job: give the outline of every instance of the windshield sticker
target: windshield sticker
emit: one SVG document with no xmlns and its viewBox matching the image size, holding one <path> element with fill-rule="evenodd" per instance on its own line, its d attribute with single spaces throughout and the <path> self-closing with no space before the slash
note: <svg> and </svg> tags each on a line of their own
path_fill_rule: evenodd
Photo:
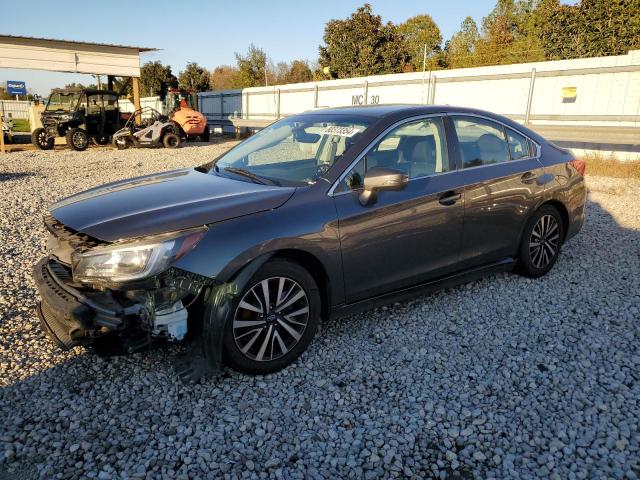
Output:
<svg viewBox="0 0 640 480">
<path fill-rule="evenodd" d="M 323 129 L 322 132 L 323 135 L 332 135 L 346 137 L 352 137 L 361 131 L 360 129 L 353 126 L 337 126 L 328 126 Z"/>
</svg>

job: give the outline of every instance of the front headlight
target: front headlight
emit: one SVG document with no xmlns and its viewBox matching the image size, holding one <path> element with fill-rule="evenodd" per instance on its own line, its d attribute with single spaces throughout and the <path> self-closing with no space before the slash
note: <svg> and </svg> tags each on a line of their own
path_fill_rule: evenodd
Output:
<svg viewBox="0 0 640 480">
<path fill-rule="evenodd" d="M 74 280 L 85 283 L 98 283 L 106 281 L 119 283 L 151 277 L 165 270 L 173 263 L 190 251 L 200 241 L 207 229 L 200 228 L 180 232 L 148 237 L 129 243 L 114 244 L 103 247 L 97 247 L 84 252 L 73 252 L 72 257 L 72 268 Z"/>
</svg>

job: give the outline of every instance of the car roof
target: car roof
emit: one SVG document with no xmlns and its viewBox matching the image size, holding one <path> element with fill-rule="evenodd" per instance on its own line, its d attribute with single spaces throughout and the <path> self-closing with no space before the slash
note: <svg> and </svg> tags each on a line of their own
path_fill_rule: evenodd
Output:
<svg viewBox="0 0 640 480">
<path fill-rule="evenodd" d="M 540 135 L 521 124 L 502 115 L 484 110 L 459 106 L 443 105 L 399 104 L 386 104 L 382 105 L 365 105 L 325 108 L 321 108 L 304 112 L 303 115 L 320 115 L 324 114 L 335 115 L 348 115 L 364 117 L 374 120 L 381 120 L 385 119 L 390 122 L 413 116 L 422 115 L 435 114 L 439 113 L 469 115 L 477 115 L 495 120 L 504 124 L 517 131 L 523 133 L 538 142 L 546 141 Z"/>
</svg>

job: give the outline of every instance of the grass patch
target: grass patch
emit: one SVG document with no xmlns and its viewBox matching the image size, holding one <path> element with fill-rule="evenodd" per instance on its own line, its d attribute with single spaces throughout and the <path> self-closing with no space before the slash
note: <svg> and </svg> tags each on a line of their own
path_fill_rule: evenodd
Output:
<svg viewBox="0 0 640 480">
<path fill-rule="evenodd" d="M 640 179 L 640 161 L 628 161 L 622 162 L 613 158 L 609 158 L 594 154 L 581 157 L 586 163 L 586 175 L 600 176 L 618 178 L 629 178 Z"/>
<path fill-rule="evenodd" d="M 30 132 L 30 124 L 28 119 L 13 119 L 13 129 L 11 129 L 15 132 Z"/>
</svg>

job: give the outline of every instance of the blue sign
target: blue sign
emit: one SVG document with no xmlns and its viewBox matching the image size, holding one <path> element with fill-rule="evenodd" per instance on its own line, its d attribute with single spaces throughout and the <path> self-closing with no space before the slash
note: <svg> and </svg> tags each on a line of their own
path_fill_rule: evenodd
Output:
<svg viewBox="0 0 640 480">
<path fill-rule="evenodd" d="M 7 80 L 6 85 L 7 86 L 6 90 L 8 94 L 13 95 L 27 95 L 26 84 L 22 81 L 15 81 Z"/>
</svg>

